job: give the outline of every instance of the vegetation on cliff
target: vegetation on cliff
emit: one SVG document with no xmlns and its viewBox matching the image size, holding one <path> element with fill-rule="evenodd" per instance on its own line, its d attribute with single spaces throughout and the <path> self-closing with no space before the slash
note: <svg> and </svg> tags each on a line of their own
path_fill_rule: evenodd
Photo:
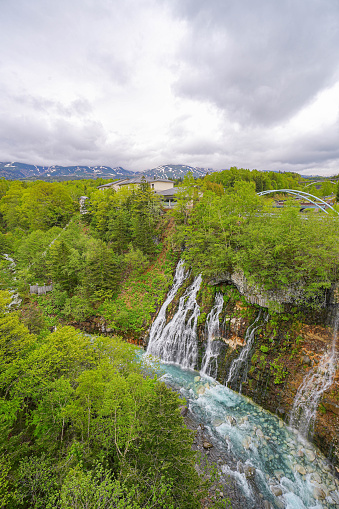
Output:
<svg viewBox="0 0 339 509">
<path fill-rule="evenodd" d="M 1 466 L 0 489 L 0 507 L 13 508 L 74 508 L 79 507 L 122 508 L 197 508 L 208 486 L 195 470 L 196 455 L 192 450 L 193 434 L 185 428 L 179 410 L 180 401 L 177 395 L 156 379 L 147 377 L 147 369 L 136 360 L 134 348 L 116 337 L 87 336 L 70 327 L 63 327 L 40 338 L 30 333 L 21 322 L 17 312 L 8 313 L 7 307 L 10 298 L 7 292 L 0 292 L 0 409 L 0 462 Z"/>
</svg>

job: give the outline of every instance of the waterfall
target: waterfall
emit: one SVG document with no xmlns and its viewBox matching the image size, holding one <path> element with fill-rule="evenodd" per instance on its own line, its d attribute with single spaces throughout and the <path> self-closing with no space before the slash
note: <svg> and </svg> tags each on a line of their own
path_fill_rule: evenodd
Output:
<svg viewBox="0 0 339 509">
<path fill-rule="evenodd" d="M 238 388 L 238 392 L 241 393 L 242 388 L 242 384 L 246 381 L 247 377 L 249 358 L 250 352 L 254 341 L 255 333 L 259 326 L 260 325 L 256 325 L 259 320 L 261 315 L 261 310 L 253 323 L 249 326 L 246 332 L 245 339 L 245 345 L 242 349 L 240 355 L 232 362 L 229 373 L 228 378 L 225 384 L 227 388 L 229 386 L 235 390 Z M 268 313 L 264 320 L 267 321 Z"/>
<path fill-rule="evenodd" d="M 19 296 L 18 290 L 16 288 L 14 289 L 12 288 L 7 290 L 11 293 L 11 301 L 8 306 L 9 309 L 13 308 L 15 309 L 20 306 L 22 300 Z M 13 258 L 12 258 L 7 254 L 3 254 L 3 258 L 8 262 L 10 263 L 8 268 L 13 274 L 14 275 L 13 280 L 16 281 L 16 275 L 15 277 L 16 269 L 16 263 Z"/>
<path fill-rule="evenodd" d="M 168 306 L 174 298 L 178 290 L 186 279 L 188 275 L 184 268 L 184 264 L 183 260 L 180 260 L 176 267 L 176 271 L 174 277 L 173 284 L 157 316 L 152 325 L 150 332 L 148 347 L 148 351 L 155 349 L 160 340 L 162 332 L 166 324 L 166 311 Z M 153 355 L 153 353 L 149 352 L 150 353 Z"/>
<path fill-rule="evenodd" d="M 299 388 L 295 397 L 290 417 L 290 425 L 299 430 L 300 434 L 307 438 L 309 432 L 315 421 L 317 408 L 322 394 L 332 385 L 336 370 L 337 364 L 337 353 L 336 349 L 339 321 L 339 311 L 338 309 L 334 322 L 333 340 L 329 351 L 325 352 L 321 358 L 318 365 L 309 372 L 305 377 Z"/>
<path fill-rule="evenodd" d="M 195 368 L 198 357 L 198 349 L 196 333 L 197 325 L 197 321 L 200 314 L 200 308 L 196 301 L 196 297 L 200 287 L 202 279 L 201 275 L 197 276 L 181 297 L 179 301 L 178 309 L 170 322 L 166 324 L 166 310 L 168 305 L 173 299 L 179 288 L 187 276 L 184 271 L 182 265 L 177 267 L 175 282 L 168 296 L 151 328 L 147 354 L 158 357 L 166 362 L 173 362 L 179 364 L 185 368 Z"/>
<path fill-rule="evenodd" d="M 212 377 L 217 378 L 218 363 L 217 362 L 221 347 L 220 342 L 214 340 L 220 335 L 220 329 L 219 316 L 223 307 L 223 294 L 219 292 L 216 295 L 214 307 L 211 310 L 206 320 L 205 331 L 205 335 L 207 338 L 207 345 L 205 354 L 202 361 L 201 373 Z"/>
</svg>

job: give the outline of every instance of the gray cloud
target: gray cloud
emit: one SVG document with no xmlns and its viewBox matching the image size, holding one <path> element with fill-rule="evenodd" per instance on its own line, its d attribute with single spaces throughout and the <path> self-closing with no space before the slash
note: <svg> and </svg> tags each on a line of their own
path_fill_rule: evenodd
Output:
<svg viewBox="0 0 339 509">
<path fill-rule="evenodd" d="M 287 119 L 310 101 L 319 90 L 334 83 L 338 77 L 339 61 L 339 3 L 335 0 L 312 0 L 300 2 L 263 0 L 259 1 L 247 0 L 241 2 L 212 0 L 208 2 L 200 0 L 181 0 L 176 5 L 176 12 L 186 19 L 189 31 L 181 51 L 182 69 L 174 90 L 184 96 L 213 102 L 231 117 L 244 124 L 251 123 L 265 125 L 277 123 Z"/>
<path fill-rule="evenodd" d="M 293 117 L 309 106 L 319 94 L 339 81 L 339 3 L 335 0 L 279 0 L 244 0 L 240 2 L 225 0 L 80 0 L 49 2 L 42 0 L 16 0 L 1 4 L 0 36 L 0 160 L 16 160 L 38 164 L 105 164 L 139 170 L 170 162 L 220 168 L 232 166 L 320 173 L 337 173 L 339 165 L 338 124 L 331 119 L 313 120 L 314 128 L 292 127 Z M 338 109 L 339 101 L 334 98 L 333 110 Z"/>
</svg>

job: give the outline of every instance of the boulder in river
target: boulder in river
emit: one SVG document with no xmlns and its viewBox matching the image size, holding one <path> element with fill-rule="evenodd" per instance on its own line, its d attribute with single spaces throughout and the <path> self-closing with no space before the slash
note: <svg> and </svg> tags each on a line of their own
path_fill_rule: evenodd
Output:
<svg viewBox="0 0 339 509">
<path fill-rule="evenodd" d="M 204 440 L 203 445 L 204 449 L 208 450 L 212 448 L 213 448 L 213 444 L 209 443 L 211 442 L 205 441 Z"/>
<path fill-rule="evenodd" d="M 187 415 L 188 411 L 188 410 L 187 406 L 181 406 L 180 408 L 180 412 L 181 416 L 185 417 Z"/>
<path fill-rule="evenodd" d="M 252 466 L 248 465 L 244 465 L 244 473 L 246 478 L 249 479 L 253 479 L 255 476 L 256 469 Z"/>
<path fill-rule="evenodd" d="M 272 494 L 273 492 L 273 495 L 277 497 L 282 495 L 283 493 L 283 492 L 280 486 L 273 485 L 275 486 L 271 486 L 271 489 L 270 487 Z"/>
</svg>

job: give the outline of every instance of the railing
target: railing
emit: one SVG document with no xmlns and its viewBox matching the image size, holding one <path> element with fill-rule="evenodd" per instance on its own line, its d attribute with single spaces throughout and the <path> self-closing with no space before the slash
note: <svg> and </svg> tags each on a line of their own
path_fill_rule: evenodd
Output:
<svg viewBox="0 0 339 509">
<path fill-rule="evenodd" d="M 53 284 L 49 285 L 45 285 L 41 286 L 37 285 L 31 285 L 30 288 L 30 294 L 33 294 L 44 295 L 48 292 L 52 291 L 53 289 Z"/>
<path fill-rule="evenodd" d="M 260 196 L 273 193 L 284 193 L 291 194 L 298 197 L 302 199 L 306 199 L 320 209 L 327 214 L 328 213 L 325 207 L 329 208 L 337 214 L 339 214 L 331 205 L 320 198 L 310 194 L 303 191 L 300 191 L 288 189 L 280 189 L 276 190 L 269 190 L 256 193 Z M 317 203 L 317 201 L 320 202 L 321 203 Z"/>
</svg>

